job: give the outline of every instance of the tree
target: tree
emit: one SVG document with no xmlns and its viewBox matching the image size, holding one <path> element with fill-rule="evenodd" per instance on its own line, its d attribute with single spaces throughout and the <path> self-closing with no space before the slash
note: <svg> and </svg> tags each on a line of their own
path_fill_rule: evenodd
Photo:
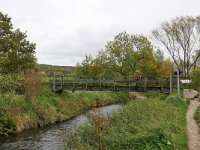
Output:
<svg viewBox="0 0 200 150">
<path fill-rule="evenodd" d="M 200 68 L 198 67 L 196 68 L 192 71 L 190 75 L 192 78 L 192 88 L 197 89 L 195 90 L 200 90 Z"/>
<path fill-rule="evenodd" d="M 162 63 L 164 60 L 164 55 L 163 51 L 162 51 L 158 48 L 156 52 L 155 53 L 155 58 L 157 62 Z"/>
<path fill-rule="evenodd" d="M 36 79 L 38 77 L 36 73 L 35 73 L 31 76 L 27 76 L 26 74 L 27 70 L 31 70 L 30 69 L 34 70 L 36 62 L 35 51 L 35 44 L 30 42 L 27 38 L 27 37 L 26 33 L 21 32 L 20 29 L 14 29 L 12 24 L 11 22 L 11 18 L 1 12 L 0 13 L 0 86 L 0 95 L 4 95 L 4 94 L 8 95 L 14 92 L 15 91 L 21 91 L 22 87 L 25 87 L 26 94 L 26 98 L 28 96 L 30 101 L 36 95 L 36 90 L 30 90 L 34 87 L 35 89 L 39 89 L 39 84 L 37 84 Z M 30 93 L 34 96 L 30 97 Z M 24 78 L 23 82 L 21 79 Z M 31 82 L 26 82 L 29 81 Z"/>
<path fill-rule="evenodd" d="M 158 62 L 157 61 L 158 64 L 157 65 L 158 73 L 160 77 L 165 77 L 169 76 L 172 71 L 173 71 L 173 62 L 169 59 L 165 59 L 165 61 L 164 59 L 162 63 Z"/>
<path fill-rule="evenodd" d="M 132 35 L 125 33 L 127 32 L 123 32 L 116 35 L 113 41 L 111 41 L 107 42 L 106 46 L 104 51 L 100 51 L 100 52 L 97 58 L 103 67 L 106 72 L 108 71 L 111 76 L 110 72 L 117 74 L 123 75 L 124 76 L 128 76 L 134 73 L 135 73 L 136 70 L 141 69 L 145 75 L 147 74 L 148 70 L 146 69 L 149 64 L 148 61 L 151 61 L 150 65 L 152 65 L 152 63 L 155 63 L 153 53 L 153 48 L 151 44 L 146 37 L 145 37 L 141 35 Z"/>
<path fill-rule="evenodd" d="M 189 72 L 196 62 L 200 55 L 200 17 L 198 17 L 194 18 L 194 17 L 187 16 L 185 17 L 178 17 L 174 19 L 173 19 L 169 22 L 162 22 L 161 27 L 152 31 L 153 36 L 162 44 L 169 53 L 174 62 L 179 70 L 182 70 L 184 75 L 187 76 Z"/>
<path fill-rule="evenodd" d="M 14 30 L 11 22 L 11 18 L 1 12 L 0 13 L 0 70 L 2 74 L 13 74 L 20 73 L 25 70 L 31 68 L 33 68 L 36 62 L 35 53 L 35 44 L 31 43 L 27 40 L 27 34 L 22 32 L 18 29 Z"/>
</svg>

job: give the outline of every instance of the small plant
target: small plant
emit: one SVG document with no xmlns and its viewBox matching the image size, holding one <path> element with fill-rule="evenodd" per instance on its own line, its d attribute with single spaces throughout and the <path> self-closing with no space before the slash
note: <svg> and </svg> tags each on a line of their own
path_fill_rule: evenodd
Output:
<svg viewBox="0 0 200 150">
<path fill-rule="evenodd" d="M 91 116 L 92 120 L 93 124 L 94 122 L 95 130 L 95 136 L 99 146 L 99 150 L 102 150 L 102 146 L 101 135 L 102 126 L 103 118 L 100 113 L 95 107 L 92 112 L 92 118 Z"/>
</svg>

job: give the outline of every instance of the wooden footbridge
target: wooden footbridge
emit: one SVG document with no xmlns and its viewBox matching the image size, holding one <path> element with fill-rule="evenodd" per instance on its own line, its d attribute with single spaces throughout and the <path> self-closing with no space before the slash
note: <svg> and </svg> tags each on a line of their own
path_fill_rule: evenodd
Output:
<svg viewBox="0 0 200 150">
<path fill-rule="evenodd" d="M 50 77 L 50 81 L 49 84 L 52 89 L 53 92 L 61 92 L 65 90 L 69 90 L 74 91 L 78 90 L 78 91 L 82 90 L 89 91 L 125 91 L 129 92 L 134 91 L 144 91 L 142 92 L 151 91 L 157 91 L 167 93 L 171 92 L 170 91 L 170 79 L 169 77 L 161 78 L 155 78 L 153 79 L 149 77 L 142 78 L 139 80 L 134 79 L 136 78 L 125 76 L 118 76 L 112 77 L 98 76 L 100 77 L 94 76 L 63 76 L 57 76 L 53 75 L 55 76 Z"/>
</svg>

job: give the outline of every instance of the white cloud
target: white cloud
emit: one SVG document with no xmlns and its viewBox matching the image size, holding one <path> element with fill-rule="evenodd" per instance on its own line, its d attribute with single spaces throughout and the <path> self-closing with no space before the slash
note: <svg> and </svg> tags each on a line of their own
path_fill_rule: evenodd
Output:
<svg viewBox="0 0 200 150">
<path fill-rule="evenodd" d="M 38 58 L 38 62 L 41 63 L 61 65 L 74 65 L 78 62 L 80 62 L 86 53 L 90 53 L 94 56 L 99 50 L 104 48 L 107 40 L 112 40 L 114 36 L 120 32 L 126 31 L 132 34 L 142 34 L 146 36 L 150 35 L 152 29 L 158 26 L 163 21 L 169 20 L 177 16 L 184 15 L 192 15 L 194 16 L 199 15 L 199 9 L 200 1 L 196 0 L 27 0 L 16 0 L 18 1 L 10 0 L 0 0 L 0 10 L 12 17 L 12 20 L 14 27 L 19 28 L 23 31 L 27 31 L 28 37 L 31 42 L 35 42 L 37 45 L 36 53 Z"/>
</svg>

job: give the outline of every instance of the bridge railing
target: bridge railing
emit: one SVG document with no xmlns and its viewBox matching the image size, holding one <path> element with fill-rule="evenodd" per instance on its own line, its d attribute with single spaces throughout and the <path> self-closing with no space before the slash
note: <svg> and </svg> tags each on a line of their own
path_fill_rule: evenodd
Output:
<svg viewBox="0 0 200 150">
<path fill-rule="evenodd" d="M 134 77 L 128 76 L 112 76 L 114 77 L 104 76 L 59 76 L 53 75 L 55 76 L 50 77 L 50 81 L 49 84 L 52 89 L 54 92 L 60 90 L 89 90 L 93 91 L 98 90 L 105 90 L 124 91 L 132 91 L 136 90 L 145 91 L 152 88 L 156 89 L 161 90 L 165 88 L 169 88 L 169 77 L 163 78 L 152 79 L 149 77 L 141 78 L 138 82 Z"/>
</svg>

